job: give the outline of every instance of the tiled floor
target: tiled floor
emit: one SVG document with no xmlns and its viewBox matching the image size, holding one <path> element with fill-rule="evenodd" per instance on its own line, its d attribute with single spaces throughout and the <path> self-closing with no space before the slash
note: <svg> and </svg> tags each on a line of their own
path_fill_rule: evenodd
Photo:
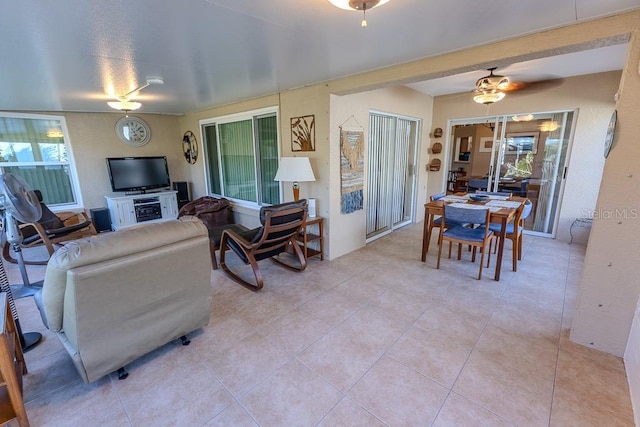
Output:
<svg viewBox="0 0 640 427">
<path fill-rule="evenodd" d="M 517 273 L 510 272 L 510 252 L 506 252 L 501 282 L 493 281 L 493 264 L 481 281 L 475 280 L 477 262 L 444 259 L 440 270 L 436 270 L 434 244 L 426 263 L 420 263 L 421 224 L 400 230 L 360 250 L 333 261 L 312 261 L 305 273 L 293 273 L 264 260 L 261 264 L 265 275 L 265 288 L 256 294 L 227 279 L 221 271 L 212 272 L 213 307 L 209 326 L 191 335 L 192 344 L 185 348 L 175 341 L 128 366 L 129 378 L 120 382 L 114 374 L 89 385 L 83 383 L 57 339 L 43 327 L 31 298 L 17 300 L 23 331 L 42 331 L 45 341 L 26 355 L 29 371 L 24 384 L 28 415 L 33 426 L 386 426 L 596 426 L 633 425 L 633 415 L 622 360 L 569 342 L 568 337 L 585 247 L 526 236 L 524 258 Z M 43 277 L 44 267 L 29 266 L 32 281 Z M 20 281 L 16 266 L 5 264 L 11 282 Z"/>
</svg>

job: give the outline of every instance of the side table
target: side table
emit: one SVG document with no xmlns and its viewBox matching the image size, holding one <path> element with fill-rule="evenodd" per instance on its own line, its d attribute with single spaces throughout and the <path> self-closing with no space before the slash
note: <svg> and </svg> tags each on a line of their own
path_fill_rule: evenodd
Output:
<svg viewBox="0 0 640 427">
<path fill-rule="evenodd" d="M 306 221 L 302 227 L 301 232 L 297 239 L 302 248 L 305 259 L 309 259 L 311 257 L 319 255 L 321 262 L 324 258 L 323 243 L 323 226 L 324 218 L 319 216 L 314 217 L 307 217 Z M 318 242 L 318 249 L 308 246 L 312 242 Z M 311 232 L 309 229 L 311 227 Z"/>
</svg>

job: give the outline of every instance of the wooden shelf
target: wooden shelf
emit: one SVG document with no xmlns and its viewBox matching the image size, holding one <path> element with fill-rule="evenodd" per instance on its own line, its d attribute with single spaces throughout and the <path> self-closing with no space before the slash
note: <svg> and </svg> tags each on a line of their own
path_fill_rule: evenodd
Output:
<svg viewBox="0 0 640 427">
<path fill-rule="evenodd" d="M 26 365 L 18 335 L 11 311 L 8 303 L 6 293 L 0 293 L 0 324 L 2 332 L 0 338 L 0 424 L 6 423 L 16 418 L 20 427 L 29 426 L 29 424 L 23 400 L 22 379 L 22 375 L 27 373 Z"/>
<path fill-rule="evenodd" d="M 324 259 L 323 248 L 323 224 L 324 218 L 317 216 L 315 217 L 308 218 L 303 226 L 300 234 L 296 238 L 302 249 L 305 259 L 315 256 L 320 256 L 321 261 Z M 319 249 L 308 246 L 312 242 L 318 242 Z M 309 227 L 318 230 L 309 231 Z"/>
</svg>

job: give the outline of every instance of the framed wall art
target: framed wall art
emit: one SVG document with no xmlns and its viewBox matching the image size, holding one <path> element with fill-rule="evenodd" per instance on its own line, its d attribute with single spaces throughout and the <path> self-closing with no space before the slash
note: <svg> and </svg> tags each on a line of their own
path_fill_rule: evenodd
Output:
<svg viewBox="0 0 640 427">
<path fill-rule="evenodd" d="M 480 140 L 479 148 L 479 152 L 490 152 L 492 151 L 494 140 L 493 142 L 493 137 L 481 137 Z"/>
<path fill-rule="evenodd" d="M 291 129 L 292 151 L 315 151 L 315 115 L 306 115 L 308 116 L 295 117 L 290 119 Z"/>
</svg>

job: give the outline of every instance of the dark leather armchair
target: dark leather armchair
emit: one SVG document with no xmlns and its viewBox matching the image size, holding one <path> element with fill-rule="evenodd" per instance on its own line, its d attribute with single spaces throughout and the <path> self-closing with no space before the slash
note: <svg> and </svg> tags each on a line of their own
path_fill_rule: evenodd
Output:
<svg viewBox="0 0 640 427">
<path fill-rule="evenodd" d="M 295 271 L 303 271 L 307 266 L 306 260 L 296 240 L 307 217 L 307 203 L 305 199 L 297 202 L 291 202 L 262 208 L 260 212 L 260 221 L 262 226 L 254 229 L 238 232 L 228 229 L 223 231 L 220 246 L 220 266 L 233 280 L 253 290 L 261 290 L 264 281 L 257 262 L 270 257 L 279 264 Z M 233 250 L 243 263 L 251 265 L 256 280 L 255 284 L 245 281 L 229 269 L 225 260 L 225 254 L 228 249 Z M 288 250 L 290 245 L 299 262 L 299 268 L 280 261 L 277 256 Z"/>
</svg>

